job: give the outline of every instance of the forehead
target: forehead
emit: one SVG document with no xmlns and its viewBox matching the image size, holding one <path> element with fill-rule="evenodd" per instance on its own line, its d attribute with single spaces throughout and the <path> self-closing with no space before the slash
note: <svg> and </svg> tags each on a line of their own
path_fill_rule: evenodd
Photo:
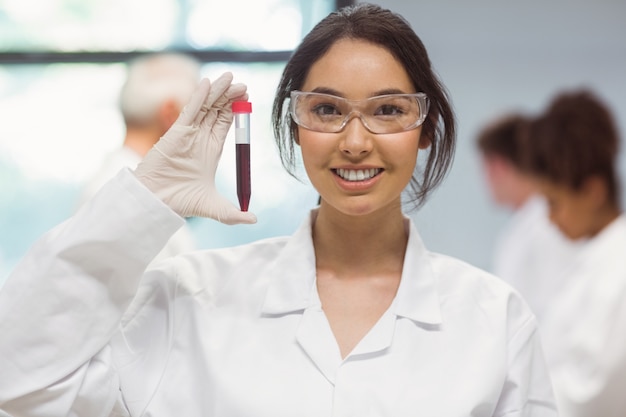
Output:
<svg viewBox="0 0 626 417">
<path fill-rule="evenodd" d="M 387 92 L 415 93 L 415 89 L 408 73 L 400 61 L 395 58 L 387 49 L 379 45 L 362 40 L 348 39 L 341 39 L 333 44 L 329 50 L 311 66 L 302 88 L 303 91 L 327 90 L 335 91 L 339 95 L 351 99 L 361 99 Z"/>
</svg>

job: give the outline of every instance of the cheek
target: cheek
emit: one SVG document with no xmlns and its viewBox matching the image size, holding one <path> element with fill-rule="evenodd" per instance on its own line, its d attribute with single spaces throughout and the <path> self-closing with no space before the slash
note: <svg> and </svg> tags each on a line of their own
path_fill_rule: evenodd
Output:
<svg viewBox="0 0 626 417">
<path fill-rule="evenodd" d="M 561 224 L 566 223 L 563 215 L 563 211 L 561 210 L 557 207 L 553 206 L 553 208 L 552 206 L 549 213 L 550 217 L 550 218 L 554 223 L 558 225 L 563 225 Z"/>
<path fill-rule="evenodd" d="M 299 138 L 298 143 L 299 147 L 300 147 L 303 154 L 306 155 L 310 154 L 315 151 L 316 147 L 315 148 L 314 144 L 319 141 L 316 141 L 312 138 L 313 134 L 306 132 L 308 133 L 299 133 L 298 138 Z"/>
<path fill-rule="evenodd" d="M 396 159 L 399 163 L 403 171 L 406 171 L 407 175 L 411 176 L 415 169 L 417 163 L 418 149 L 408 149 L 404 152 L 398 154 Z"/>
<path fill-rule="evenodd" d="M 334 141 L 323 137 L 323 134 L 309 131 L 302 129 L 299 134 L 299 145 L 305 169 L 310 173 L 310 169 L 314 167 L 326 164 L 335 148 Z"/>
<path fill-rule="evenodd" d="M 560 199 L 551 206 L 550 211 L 550 217 L 554 224 L 564 233 L 571 238 L 575 237 L 575 233 L 574 233 L 578 226 L 577 212 L 571 208 L 571 203 L 565 199 Z"/>
<path fill-rule="evenodd" d="M 413 134 L 406 134 L 406 136 L 402 138 L 397 138 L 397 141 L 390 142 L 390 147 L 388 145 L 386 154 L 389 160 L 394 162 L 397 168 L 412 175 L 416 165 L 419 152 L 424 152 L 420 149 L 419 142 L 419 137 Z"/>
<path fill-rule="evenodd" d="M 549 210 L 549 218 L 552 224 L 558 228 L 563 234 L 569 237 L 569 231 L 568 225 L 569 223 L 566 217 L 563 216 L 563 211 L 557 207 L 551 206 Z"/>
</svg>

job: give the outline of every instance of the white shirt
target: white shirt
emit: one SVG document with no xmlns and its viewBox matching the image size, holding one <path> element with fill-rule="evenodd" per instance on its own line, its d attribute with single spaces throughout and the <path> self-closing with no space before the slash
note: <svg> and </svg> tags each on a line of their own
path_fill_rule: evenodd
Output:
<svg viewBox="0 0 626 417">
<path fill-rule="evenodd" d="M 128 147 L 123 146 L 107 155 L 98 170 L 93 176 L 85 185 L 79 198 L 78 205 L 79 207 L 88 201 L 98 192 L 100 188 L 119 172 L 123 168 L 135 169 L 137 165 L 141 162 L 141 156 L 136 152 Z M 191 230 L 187 225 L 184 225 L 173 235 L 153 261 L 154 262 L 183 253 L 186 253 L 197 249 L 196 243 Z"/>
<path fill-rule="evenodd" d="M 626 415 L 626 397 L 624 390 L 626 383 L 626 216 L 621 215 L 595 237 L 588 240 L 568 272 L 568 283 L 562 287 L 559 297 L 555 298 L 540 325 L 546 357 L 553 377 L 555 393 L 563 417 L 620 417 Z"/>
<path fill-rule="evenodd" d="M 494 253 L 493 272 L 518 290 L 528 303 L 540 322 L 542 321 L 545 311 L 559 295 L 568 278 L 565 272 L 571 263 L 576 258 L 579 245 L 568 240 L 549 219 L 547 203 L 543 197 L 536 195 L 531 197 L 518 209 L 513 214 L 507 226 L 500 235 L 496 243 Z"/>
<path fill-rule="evenodd" d="M 141 276 L 143 269 L 182 220 L 147 190 L 128 171 L 123 171 L 74 217 L 42 238 L 30 251 L 0 292 L 0 409 L 21 416 L 217 416 L 221 417 L 428 416 L 446 417 L 521 416 L 557 416 L 533 315 L 519 296 L 501 280 L 456 259 L 426 251 L 410 219 L 410 232 L 400 286 L 390 308 L 343 361 L 316 292 L 315 260 L 309 219 L 292 237 L 274 238 L 238 247 L 196 252 L 163 261 Z"/>
</svg>

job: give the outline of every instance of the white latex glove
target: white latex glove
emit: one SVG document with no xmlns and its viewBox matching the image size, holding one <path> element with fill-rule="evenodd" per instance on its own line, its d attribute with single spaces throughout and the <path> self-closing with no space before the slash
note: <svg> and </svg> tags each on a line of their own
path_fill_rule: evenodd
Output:
<svg viewBox="0 0 626 417">
<path fill-rule="evenodd" d="M 183 217 L 199 216 L 212 218 L 225 224 L 256 223 L 256 216 L 248 212 L 243 212 L 228 200 L 219 194 L 215 185 L 215 175 L 227 133 L 233 121 L 231 105 L 233 101 L 247 99 L 245 84 L 232 84 L 232 73 L 225 73 L 212 83 L 207 79 L 203 79 L 174 124 L 146 155 L 134 172 L 139 180 L 177 213 Z"/>
</svg>

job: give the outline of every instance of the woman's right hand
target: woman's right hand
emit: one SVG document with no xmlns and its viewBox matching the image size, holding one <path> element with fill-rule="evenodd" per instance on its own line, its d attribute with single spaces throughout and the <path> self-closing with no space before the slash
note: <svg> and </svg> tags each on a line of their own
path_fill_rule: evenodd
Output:
<svg viewBox="0 0 626 417">
<path fill-rule="evenodd" d="M 247 99 L 245 84 L 232 84 L 232 73 L 225 73 L 212 83 L 207 79 L 203 79 L 174 124 L 149 152 L 135 170 L 135 174 L 142 183 L 181 216 L 185 217 L 198 216 L 212 218 L 225 224 L 256 223 L 256 217 L 252 213 L 240 211 L 237 207 L 218 193 L 215 184 L 215 174 L 226 136 L 232 123 L 233 117 L 231 106 L 233 101 Z"/>
</svg>

